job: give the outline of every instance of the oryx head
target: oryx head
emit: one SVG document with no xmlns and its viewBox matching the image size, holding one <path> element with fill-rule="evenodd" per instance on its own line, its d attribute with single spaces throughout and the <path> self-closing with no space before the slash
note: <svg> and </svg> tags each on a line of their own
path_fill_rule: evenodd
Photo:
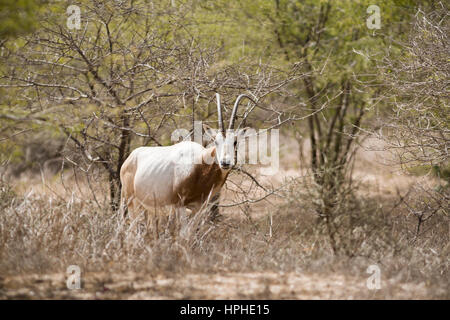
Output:
<svg viewBox="0 0 450 320">
<path fill-rule="evenodd" d="M 215 155 L 220 168 L 226 170 L 231 169 L 236 163 L 238 141 L 244 138 L 249 128 L 235 129 L 235 122 L 237 114 L 237 109 L 242 98 L 247 98 L 253 102 L 256 103 L 250 96 L 243 94 L 239 95 L 235 102 L 230 119 L 228 130 L 225 131 L 222 115 L 222 111 L 220 101 L 220 96 L 216 92 L 218 115 L 218 129 L 216 134 L 213 129 L 204 124 L 204 129 L 206 133 L 214 143 L 216 149 Z"/>
</svg>

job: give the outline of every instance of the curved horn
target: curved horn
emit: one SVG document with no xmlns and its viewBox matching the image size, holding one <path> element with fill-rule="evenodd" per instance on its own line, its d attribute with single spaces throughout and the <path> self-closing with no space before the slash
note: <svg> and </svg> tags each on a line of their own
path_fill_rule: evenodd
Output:
<svg viewBox="0 0 450 320">
<path fill-rule="evenodd" d="M 251 101 L 256 104 L 256 103 L 253 99 L 253 98 L 245 94 L 242 94 L 238 96 L 234 105 L 230 119 L 229 128 L 229 130 L 234 129 L 234 124 L 237 113 L 238 106 L 241 99 L 245 97 Z"/>
<path fill-rule="evenodd" d="M 218 115 L 218 120 L 219 130 L 225 137 L 225 132 L 223 120 L 222 115 L 222 111 L 220 101 L 220 97 L 219 93 L 216 93 L 217 105 L 218 111 L 217 109 Z"/>
</svg>

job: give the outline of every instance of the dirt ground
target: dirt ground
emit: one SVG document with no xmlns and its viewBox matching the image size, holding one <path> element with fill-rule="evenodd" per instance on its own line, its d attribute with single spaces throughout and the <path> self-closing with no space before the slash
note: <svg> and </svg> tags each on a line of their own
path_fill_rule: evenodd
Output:
<svg viewBox="0 0 450 320">
<path fill-rule="evenodd" d="M 388 298 L 397 299 L 422 299 L 427 297 L 427 288 L 425 284 L 397 283 L 393 280 L 381 280 L 381 290 L 369 290 L 366 285 L 367 279 L 363 278 L 345 276 L 340 274 L 306 274 L 265 272 L 257 273 L 191 274 L 173 277 L 162 276 L 152 276 L 134 273 L 120 274 L 90 273 L 82 275 L 82 288 L 70 290 L 66 286 L 67 274 L 52 274 L 19 276 L 0 278 L 0 298 L 5 299 L 384 299 Z"/>
</svg>

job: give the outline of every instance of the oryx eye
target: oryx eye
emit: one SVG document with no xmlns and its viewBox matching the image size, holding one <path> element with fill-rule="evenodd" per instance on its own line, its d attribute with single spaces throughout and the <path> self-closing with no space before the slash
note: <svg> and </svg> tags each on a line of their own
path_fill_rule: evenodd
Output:
<svg viewBox="0 0 450 320">
<path fill-rule="evenodd" d="M 237 141 L 234 141 L 234 146 L 238 145 L 237 144 Z"/>
</svg>

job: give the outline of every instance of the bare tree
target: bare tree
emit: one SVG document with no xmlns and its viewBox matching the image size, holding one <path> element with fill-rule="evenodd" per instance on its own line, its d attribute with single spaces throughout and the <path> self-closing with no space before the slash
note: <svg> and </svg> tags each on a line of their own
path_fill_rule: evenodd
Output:
<svg viewBox="0 0 450 320">
<path fill-rule="evenodd" d="M 387 56 L 380 67 L 384 81 L 388 90 L 387 98 L 391 102 L 392 110 L 382 121 L 381 129 L 375 134 L 386 142 L 387 148 L 396 156 L 394 160 L 406 170 L 419 168 L 424 171 L 435 174 L 438 178 L 437 185 L 432 186 L 418 182 L 411 190 L 411 196 L 407 197 L 404 203 L 408 212 L 416 219 L 413 242 L 429 228 L 424 228 L 424 223 L 439 216 L 443 219 L 448 219 L 449 205 L 449 165 L 450 131 L 448 114 L 450 62 L 449 58 L 450 46 L 450 34 L 449 11 L 447 6 L 443 2 L 439 2 L 433 10 L 425 12 L 419 9 L 412 23 L 407 41 L 399 44 L 404 54 L 400 57 Z"/>
<path fill-rule="evenodd" d="M 419 10 L 412 25 L 408 42 L 400 44 L 402 49 L 405 53 L 399 58 L 386 57 L 382 70 L 385 81 L 391 93 L 389 97 L 393 103 L 393 111 L 391 120 L 383 129 L 388 142 L 396 152 L 400 163 L 406 167 L 421 165 L 425 164 L 444 169 L 448 165 L 450 142 L 450 134 L 448 118 L 448 111 L 450 63 L 449 59 L 450 41 L 449 37 L 450 29 L 448 9 L 441 2 L 439 8 L 429 13 Z"/>
<path fill-rule="evenodd" d="M 179 127 L 190 128 L 197 117 L 203 120 L 215 117 L 214 93 L 219 92 L 223 97 L 224 106 L 228 106 L 238 93 L 248 92 L 258 99 L 278 90 L 289 82 L 295 72 L 284 73 L 261 64 L 254 64 L 217 66 L 217 48 L 204 48 L 187 30 L 189 3 L 178 8 L 139 1 L 127 1 L 117 2 L 95 1 L 80 5 L 81 21 L 80 30 L 67 28 L 65 18 L 49 10 L 40 20 L 42 25 L 35 33 L 25 37 L 20 47 L 8 46 L 2 57 L 5 67 L 1 76 L 0 89 L 18 98 L 11 103 L 11 110 L 22 110 L 18 113 L 2 113 L 1 118 L 13 121 L 31 121 L 53 129 L 57 127 L 67 138 L 68 142 L 63 153 L 65 163 L 77 166 L 88 174 L 99 167 L 107 174 L 110 204 L 113 209 L 117 208 L 120 194 L 119 171 L 133 145 L 162 145 L 170 143 L 170 133 Z M 271 117 L 275 122 L 280 117 Z"/>
</svg>

